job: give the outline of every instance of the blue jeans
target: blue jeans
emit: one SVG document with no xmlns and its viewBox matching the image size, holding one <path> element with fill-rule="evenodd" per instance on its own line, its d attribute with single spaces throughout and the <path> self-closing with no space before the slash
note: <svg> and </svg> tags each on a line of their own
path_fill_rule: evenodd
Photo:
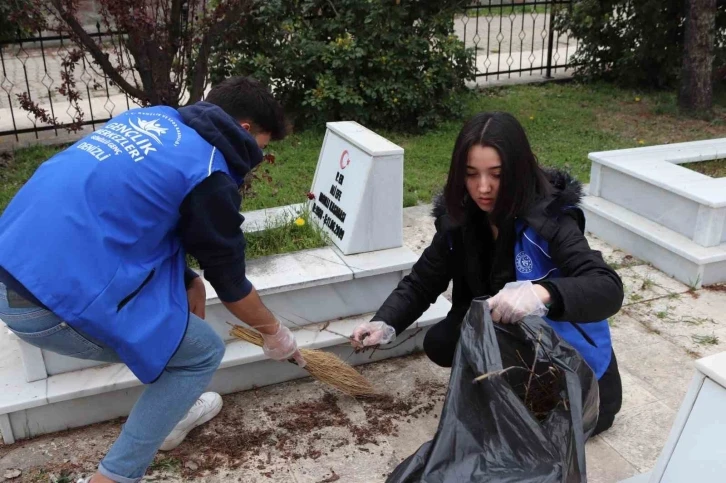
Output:
<svg viewBox="0 0 726 483">
<path fill-rule="evenodd" d="M 132 410 L 119 436 L 99 466 L 99 473 L 119 483 L 135 483 L 142 478 L 164 440 L 205 390 L 221 361 L 225 351 L 224 342 L 203 320 L 191 314 L 186 334 L 175 354 L 168 363 L 164 372 L 155 382 L 147 386 Z M 9 308 L 6 286 L 0 283 L 0 319 L 21 339 L 34 346 L 72 357 L 116 363 L 119 359 L 114 351 L 88 336 L 74 329 L 50 311 L 28 304 L 19 308 Z"/>
</svg>

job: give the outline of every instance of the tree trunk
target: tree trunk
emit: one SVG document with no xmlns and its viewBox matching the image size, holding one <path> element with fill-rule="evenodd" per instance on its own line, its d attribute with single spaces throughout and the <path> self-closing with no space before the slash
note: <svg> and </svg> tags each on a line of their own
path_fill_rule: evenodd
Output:
<svg viewBox="0 0 726 483">
<path fill-rule="evenodd" d="M 681 109 L 702 115 L 708 113 L 712 106 L 712 71 L 714 54 L 716 5 L 716 0 L 687 0 L 684 45 L 681 79 L 678 102 Z"/>
</svg>

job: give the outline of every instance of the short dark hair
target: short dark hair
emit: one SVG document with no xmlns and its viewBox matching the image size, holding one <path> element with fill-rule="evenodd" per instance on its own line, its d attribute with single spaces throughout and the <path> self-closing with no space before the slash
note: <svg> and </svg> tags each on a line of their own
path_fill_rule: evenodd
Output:
<svg viewBox="0 0 726 483">
<path fill-rule="evenodd" d="M 524 129 L 514 116 L 505 112 L 484 112 L 476 115 L 466 122 L 458 135 L 453 151 L 448 178 L 444 191 L 444 197 L 448 213 L 458 222 L 463 222 L 469 209 L 478 209 L 468 195 L 466 184 L 466 176 L 469 151 L 474 146 L 491 147 L 498 152 L 502 164 L 499 190 L 491 216 L 495 224 L 524 213 L 540 197 L 550 192 L 551 188 L 549 181 L 532 151 Z"/>
<path fill-rule="evenodd" d="M 270 133 L 273 140 L 283 139 L 287 133 L 287 125 L 282 107 L 272 95 L 268 88 L 257 80 L 250 77 L 237 76 L 228 78 L 213 86 L 205 98 L 205 101 L 217 105 L 238 121 L 248 121 L 256 128 L 266 133 Z"/>
</svg>

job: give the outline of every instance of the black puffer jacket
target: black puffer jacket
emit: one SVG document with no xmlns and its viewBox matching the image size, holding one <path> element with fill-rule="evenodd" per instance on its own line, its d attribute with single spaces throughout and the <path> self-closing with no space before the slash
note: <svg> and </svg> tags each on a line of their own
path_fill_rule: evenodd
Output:
<svg viewBox="0 0 726 483">
<path fill-rule="evenodd" d="M 448 317 L 464 318 L 473 298 L 494 295 L 508 283 L 516 280 L 514 264 L 514 221 L 500 227 L 500 236 L 494 241 L 486 213 L 476 208 L 469 210 L 465 222 L 457 226 L 446 212 L 442 197 L 435 199 L 433 214 L 437 231 L 430 245 L 425 250 L 411 271 L 390 295 L 372 319 L 384 321 L 395 328 L 398 334 L 414 323 L 448 286 L 453 278 L 452 309 Z M 585 221 L 582 211 L 576 207 L 582 196 L 582 185 L 563 171 L 548 170 L 547 175 L 554 188 L 553 193 L 537 202 L 522 219 L 549 242 L 550 255 L 560 270 L 561 278 L 539 281 L 552 295 L 553 303 L 548 315 L 551 319 L 583 323 L 600 321 L 619 312 L 624 296 L 622 282 L 619 276 L 604 260 L 600 252 L 591 249 L 584 235 Z"/>
</svg>

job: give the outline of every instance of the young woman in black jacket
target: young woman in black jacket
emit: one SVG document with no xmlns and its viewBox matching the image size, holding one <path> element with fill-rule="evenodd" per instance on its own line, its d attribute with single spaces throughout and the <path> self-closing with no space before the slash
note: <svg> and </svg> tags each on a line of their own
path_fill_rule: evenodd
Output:
<svg viewBox="0 0 726 483">
<path fill-rule="evenodd" d="M 558 334 L 581 353 L 598 378 L 600 393 L 599 419 L 593 436 L 611 427 L 622 402 L 622 388 L 607 319 L 619 311 L 624 297 L 622 282 L 616 272 L 606 264 L 600 253 L 591 249 L 584 235 L 584 216 L 578 206 L 581 196 L 581 184 L 564 173 L 540 168 L 520 123 L 510 113 L 479 113 L 465 124 L 457 139 L 443 196 L 435 201 L 434 214 L 437 233 L 411 271 L 390 295 L 370 322 L 362 323 L 354 332 L 354 345 L 361 347 L 388 343 L 417 320 L 453 280 L 452 308 L 447 317 L 429 330 L 424 341 L 424 349 L 429 358 L 438 365 L 450 368 L 459 337 L 461 324 L 474 298 L 488 295 L 493 321 L 514 324 L 529 314 L 545 317 Z"/>
</svg>

